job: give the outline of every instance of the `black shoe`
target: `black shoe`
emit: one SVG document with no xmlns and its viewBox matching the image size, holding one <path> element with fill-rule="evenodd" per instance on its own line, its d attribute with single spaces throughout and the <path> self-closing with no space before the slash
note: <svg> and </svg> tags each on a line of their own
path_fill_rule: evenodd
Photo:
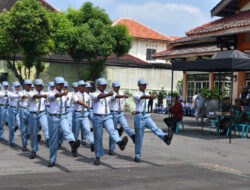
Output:
<svg viewBox="0 0 250 190">
<path fill-rule="evenodd" d="M 119 136 L 122 136 L 123 131 L 124 131 L 122 127 L 121 126 L 118 130 Z"/>
<path fill-rule="evenodd" d="M 40 132 L 42 128 L 40 127 L 42 126 L 39 126 L 39 130 Z"/>
<path fill-rule="evenodd" d="M 58 144 L 58 150 L 62 150 L 62 144 Z"/>
<path fill-rule="evenodd" d="M 23 147 L 22 150 L 22 152 L 27 152 L 28 151 L 27 147 Z"/>
<path fill-rule="evenodd" d="M 117 143 L 121 151 L 123 151 L 125 148 L 128 141 L 128 137 L 126 136 L 124 137 L 123 137 L 122 141 L 120 141 Z"/>
<path fill-rule="evenodd" d="M 39 133 L 37 136 L 37 142 L 39 143 L 41 139 L 41 135 Z"/>
<path fill-rule="evenodd" d="M 82 141 L 82 145 L 85 146 L 88 144 L 84 141 Z"/>
<path fill-rule="evenodd" d="M 94 144 L 91 144 L 91 146 L 90 144 L 91 152 L 94 152 Z"/>
<path fill-rule="evenodd" d="M 173 137 L 173 132 L 170 126 L 168 129 L 168 135 L 165 135 L 164 138 L 164 142 L 168 145 L 170 145 Z"/>
<path fill-rule="evenodd" d="M 48 167 L 52 167 L 55 166 L 55 162 L 49 162 L 48 165 Z"/>
<path fill-rule="evenodd" d="M 29 159 L 33 159 L 36 158 L 36 152 L 31 152 L 31 156 L 30 154 Z"/>
<path fill-rule="evenodd" d="M 27 139 L 30 139 L 30 134 L 27 134 Z"/>
<path fill-rule="evenodd" d="M 73 156 L 76 157 L 77 155 L 77 149 L 79 148 L 80 144 L 80 140 L 78 140 L 70 143 L 71 147 L 71 151 Z"/>
<path fill-rule="evenodd" d="M 134 133 L 131 137 L 132 140 L 135 145 L 135 137 L 136 137 Z"/>
<path fill-rule="evenodd" d="M 49 147 L 49 139 L 47 139 L 46 142 L 46 146 Z"/>
<path fill-rule="evenodd" d="M 94 162 L 94 165 L 99 166 L 100 164 L 100 158 L 98 157 L 97 156 Z"/>
<path fill-rule="evenodd" d="M 10 145 L 13 149 L 15 146 L 15 144 L 14 143 L 10 143 Z"/>
<path fill-rule="evenodd" d="M 115 154 L 114 150 L 109 150 L 109 154 L 110 156 L 114 156 Z"/>
<path fill-rule="evenodd" d="M 140 158 L 135 158 L 134 161 L 138 163 L 142 162 L 141 161 Z"/>
<path fill-rule="evenodd" d="M 93 132 L 93 128 L 90 128 L 90 131 Z"/>
<path fill-rule="evenodd" d="M 18 126 L 15 126 L 14 132 L 16 133 L 17 129 L 18 131 Z"/>
</svg>

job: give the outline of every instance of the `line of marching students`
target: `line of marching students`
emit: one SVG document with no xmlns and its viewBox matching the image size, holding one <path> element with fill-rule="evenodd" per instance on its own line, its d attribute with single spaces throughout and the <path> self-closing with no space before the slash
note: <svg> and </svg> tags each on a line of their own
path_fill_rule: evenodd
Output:
<svg viewBox="0 0 250 190">
<path fill-rule="evenodd" d="M 168 127 L 168 135 L 158 128 L 151 118 L 150 114 L 146 112 L 148 101 L 150 99 L 155 99 L 156 95 L 151 95 L 146 92 L 147 82 L 143 79 L 138 80 L 138 91 L 134 96 L 134 101 L 136 105 L 136 110 L 131 113 L 134 115 L 134 133 L 128 125 L 124 114 L 122 111 L 122 104 L 124 99 L 128 98 L 128 95 L 120 93 L 120 85 L 118 81 L 112 82 L 112 91 L 106 92 L 107 82 L 104 78 L 99 78 L 96 82 L 96 92 L 90 94 L 91 85 L 82 81 L 72 83 L 72 92 L 68 92 L 68 84 L 63 77 L 56 77 L 54 82 L 49 82 L 47 92 L 44 91 L 44 83 L 42 79 L 38 79 L 34 80 L 34 87 L 33 82 L 29 79 L 24 80 L 23 90 L 21 90 L 21 85 L 17 82 L 12 83 L 12 91 L 9 90 L 9 85 L 7 81 L 2 82 L 2 89 L 0 92 L 0 140 L 4 140 L 4 126 L 8 123 L 9 135 L 9 145 L 15 147 L 15 132 L 18 128 L 21 134 L 22 144 L 22 151 L 27 152 L 28 141 L 30 138 L 31 153 L 29 159 L 35 159 L 38 151 L 38 147 L 41 136 L 38 131 L 42 130 L 46 144 L 49 148 L 50 155 L 49 160 L 48 167 L 54 167 L 57 155 L 57 150 L 61 147 L 64 140 L 70 144 L 72 154 L 75 158 L 78 154 L 78 149 L 81 142 L 85 145 L 88 138 L 92 152 L 95 152 L 95 157 L 94 164 L 99 166 L 101 157 L 104 156 L 103 143 L 103 129 L 105 128 L 109 135 L 109 155 L 114 155 L 116 144 L 122 152 L 127 145 L 128 139 L 127 135 L 121 138 L 123 130 L 128 135 L 135 145 L 135 162 L 140 162 L 144 132 L 145 127 L 149 128 L 152 132 L 168 145 L 170 145 L 173 135 L 172 127 Z M 81 131 L 81 141 L 77 139 Z M 91 128 L 90 122 L 92 122 L 93 128 Z"/>
</svg>

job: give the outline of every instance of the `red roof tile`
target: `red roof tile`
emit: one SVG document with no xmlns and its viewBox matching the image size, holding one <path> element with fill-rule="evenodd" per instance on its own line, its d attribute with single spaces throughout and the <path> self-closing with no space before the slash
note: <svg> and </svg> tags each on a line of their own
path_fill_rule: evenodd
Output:
<svg viewBox="0 0 250 190">
<path fill-rule="evenodd" d="M 146 26 L 142 25 L 142 24 L 131 19 L 121 18 L 117 19 L 113 22 L 113 25 L 122 24 L 126 25 L 128 27 L 129 33 L 132 37 L 136 38 L 147 39 L 165 41 L 169 41 L 177 39 L 179 37 L 171 36 L 166 36 L 157 32 L 154 30 Z"/>
<path fill-rule="evenodd" d="M 184 57 L 199 56 L 212 55 L 216 52 L 220 51 L 220 47 L 219 49 L 216 44 L 211 44 L 213 45 L 203 45 L 186 47 L 178 48 L 171 48 L 161 52 L 155 54 L 151 56 L 156 59 L 160 58 L 164 59 L 177 58 Z"/>
<path fill-rule="evenodd" d="M 191 30 L 187 32 L 186 31 L 186 35 L 190 37 L 197 36 L 201 36 L 218 35 L 222 34 L 224 35 L 228 33 L 234 33 L 245 32 L 250 31 L 250 11 L 245 11 L 247 12 L 242 12 L 235 15 L 230 16 L 223 18 L 217 20 L 203 25 Z"/>
</svg>

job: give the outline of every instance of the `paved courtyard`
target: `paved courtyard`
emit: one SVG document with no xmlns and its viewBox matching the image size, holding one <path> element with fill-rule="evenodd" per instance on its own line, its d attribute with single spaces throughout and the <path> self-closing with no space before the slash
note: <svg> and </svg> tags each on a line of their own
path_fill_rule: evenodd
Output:
<svg viewBox="0 0 250 190">
<path fill-rule="evenodd" d="M 150 132 L 146 131 L 143 144 L 142 163 L 136 163 L 133 161 L 134 153 L 134 145 L 130 140 L 127 147 L 122 153 L 117 147 L 116 156 L 108 156 L 108 135 L 104 132 L 104 146 L 106 150 L 106 154 L 101 160 L 101 165 L 97 167 L 93 165 L 94 154 L 90 152 L 89 146 L 81 146 L 79 150 L 79 157 L 73 158 L 71 155 L 69 146 L 65 143 L 63 145 L 63 150 L 59 150 L 56 167 L 52 168 L 47 168 L 49 152 L 43 141 L 40 143 L 38 157 L 34 160 L 28 159 L 29 152 L 23 153 L 21 150 L 21 144 L 19 132 L 16 133 L 16 142 L 17 146 L 14 148 L 9 147 L 7 141 L 0 142 L 0 189 L 16 189 L 20 190 L 25 189 L 93 189 L 198 189 L 249 189 L 250 185 L 250 140 L 240 138 L 239 136 L 233 137 L 231 145 L 227 137 L 219 137 L 213 131 L 210 135 L 206 127 L 202 136 L 201 131 L 201 127 L 195 122 L 194 118 L 184 118 L 185 132 L 180 131 L 180 133 L 174 136 L 171 146 L 166 146 L 160 139 Z M 162 120 L 166 115 L 153 114 L 152 117 L 158 126 L 166 131 L 166 127 Z M 133 117 L 129 114 L 126 116 L 132 129 L 133 127 Z M 5 127 L 5 136 L 7 137 L 7 127 Z"/>
</svg>

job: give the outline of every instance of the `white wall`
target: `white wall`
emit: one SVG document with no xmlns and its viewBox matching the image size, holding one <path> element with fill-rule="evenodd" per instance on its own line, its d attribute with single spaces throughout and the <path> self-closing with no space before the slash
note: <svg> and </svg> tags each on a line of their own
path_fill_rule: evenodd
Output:
<svg viewBox="0 0 250 190">
<path fill-rule="evenodd" d="M 154 41 L 146 40 L 137 39 L 133 39 L 133 42 L 132 47 L 128 53 L 144 61 L 146 61 L 152 63 L 165 63 L 165 61 L 163 60 L 157 60 L 147 61 L 146 58 L 146 53 L 147 49 L 156 49 L 156 52 L 158 52 L 166 50 L 166 43 Z"/>
</svg>

